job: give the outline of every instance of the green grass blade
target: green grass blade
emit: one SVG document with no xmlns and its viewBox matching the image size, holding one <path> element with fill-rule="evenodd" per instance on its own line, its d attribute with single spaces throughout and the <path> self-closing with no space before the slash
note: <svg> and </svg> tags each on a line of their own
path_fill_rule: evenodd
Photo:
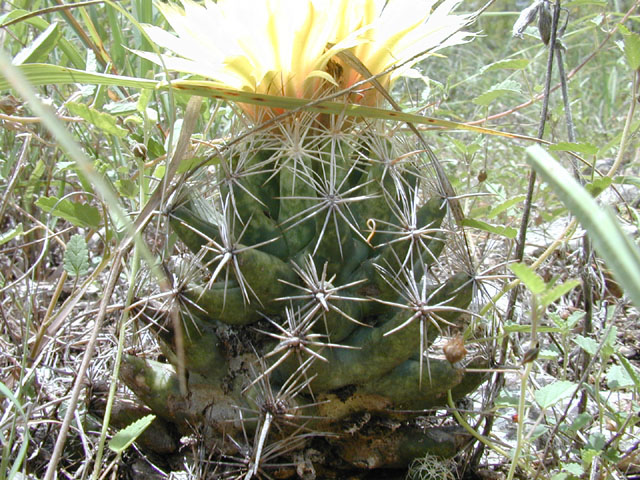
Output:
<svg viewBox="0 0 640 480">
<path fill-rule="evenodd" d="M 27 425 L 28 419 L 19 401 L 7 387 L 0 381 L 0 395 L 7 397 L 13 404 L 18 412 L 25 422 L 24 435 L 21 447 L 9 473 L 8 479 L 16 478 L 15 477 L 21 466 L 26 456 L 29 443 L 29 430 Z M 0 478 L 5 479 L 5 459 L 8 463 L 8 458 L 4 458 L 1 463 L 3 468 L 0 472 Z"/>
<path fill-rule="evenodd" d="M 536 138 L 451 121 L 385 109 L 332 101 L 314 102 L 304 99 L 261 94 L 221 87 L 214 82 L 185 80 L 175 81 L 170 84 L 140 78 L 90 72 L 47 64 L 27 64 L 19 67 L 21 72 L 33 86 L 57 84 L 82 83 L 119 86 L 137 88 L 154 88 L 165 89 L 172 88 L 183 93 L 200 96 L 287 110 L 300 109 L 321 113 L 340 114 L 361 118 L 389 120 L 406 122 L 418 125 L 428 125 L 453 130 L 462 130 L 483 134 L 539 142 Z M 7 80 L 0 78 L 0 91 L 11 87 Z"/>
<path fill-rule="evenodd" d="M 604 259 L 616 278 L 624 288 L 626 293 L 636 306 L 640 306 L 640 251 L 630 238 L 625 234 L 616 218 L 610 211 L 599 206 L 588 192 L 573 178 L 571 174 L 540 146 L 535 145 L 528 148 L 529 162 L 543 179 L 550 185 L 560 199 L 575 216 L 587 231 L 599 255 Z"/>
<path fill-rule="evenodd" d="M 107 74 L 94 73 L 76 69 L 47 64 L 26 64 L 21 66 L 16 67 L 29 82 L 33 86 L 76 83 L 87 84 L 110 85 L 137 88 L 155 88 L 158 83 L 157 81 Z M 5 90 L 11 88 L 8 77 L 0 74 L 0 90 Z"/>
</svg>

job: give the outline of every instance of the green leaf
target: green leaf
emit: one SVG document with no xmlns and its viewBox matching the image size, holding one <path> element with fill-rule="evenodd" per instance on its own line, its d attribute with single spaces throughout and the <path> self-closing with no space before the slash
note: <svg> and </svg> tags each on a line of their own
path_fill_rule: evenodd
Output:
<svg viewBox="0 0 640 480">
<path fill-rule="evenodd" d="M 589 435 L 588 440 L 587 446 L 592 449 L 599 452 L 603 450 L 607 442 L 607 441 L 603 434 L 599 432 L 595 432 Z"/>
<path fill-rule="evenodd" d="M 508 265 L 510 269 L 529 290 L 535 295 L 541 295 L 547 288 L 547 286 L 543 279 L 532 269 L 523 263 L 516 263 Z"/>
<path fill-rule="evenodd" d="M 609 369 L 606 375 L 607 381 L 607 386 L 612 390 L 622 389 L 628 387 L 634 386 L 635 385 L 634 381 L 629 374 L 625 368 L 621 365 L 612 365 Z"/>
<path fill-rule="evenodd" d="M 571 396 L 575 390 L 576 384 L 569 381 L 556 381 L 556 382 L 549 384 L 535 392 L 535 399 L 542 409 L 546 409 L 554 405 L 563 399 Z"/>
<path fill-rule="evenodd" d="M 145 89 L 140 92 L 140 96 L 136 104 L 136 108 L 140 113 L 144 113 L 148 105 L 152 98 L 153 92 L 152 90 Z"/>
<path fill-rule="evenodd" d="M 499 204 L 490 211 L 487 216 L 489 218 L 494 218 L 503 212 L 507 210 L 513 206 L 525 200 L 526 196 L 524 195 L 520 195 L 506 200 Z"/>
<path fill-rule="evenodd" d="M 632 70 L 637 70 L 640 66 L 640 35 L 634 32 L 629 31 L 625 26 L 621 25 L 620 24 L 619 29 L 624 38 L 624 52 L 628 64 Z"/>
<path fill-rule="evenodd" d="M 616 279 L 623 287 L 626 293 L 636 306 L 640 306 L 640 252 L 635 244 L 623 231 L 615 217 L 611 212 L 600 207 L 591 196 L 555 159 L 539 146 L 532 146 L 527 149 L 529 161 L 540 175 L 553 189 L 561 200 L 576 217 L 587 231 L 598 253 L 605 261 Z"/>
<path fill-rule="evenodd" d="M 139 188 L 137 184 L 133 181 L 129 179 L 120 179 L 115 182 L 115 186 L 118 191 L 122 196 L 130 198 L 135 198 L 139 193 Z"/>
<path fill-rule="evenodd" d="M 589 448 L 584 448 L 580 450 L 582 460 L 585 465 L 590 466 L 593 461 L 594 458 L 599 456 L 600 454 L 600 450 L 593 449 Z"/>
<path fill-rule="evenodd" d="M 14 65 L 21 65 L 25 63 L 35 63 L 45 60 L 49 54 L 55 47 L 62 34 L 57 23 L 52 23 L 28 46 L 23 49 L 14 57 L 13 61 Z"/>
<path fill-rule="evenodd" d="M 584 469 L 583 468 L 580 464 L 576 463 L 568 463 L 563 465 L 563 469 L 573 475 L 577 477 L 579 477 L 584 473 Z"/>
<path fill-rule="evenodd" d="M 507 79 L 499 84 L 494 86 L 488 91 L 478 96 L 472 100 L 475 105 L 487 106 L 496 99 L 507 94 L 521 94 L 521 89 L 520 84 L 512 80 Z"/>
<path fill-rule="evenodd" d="M 550 305 L 557 300 L 580 284 L 580 281 L 573 279 L 575 280 L 569 280 L 563 283 L 554 287 L 543 294 L 540 300 L 541 305 L 546 306 Z"/>
<path fill-rule="evenodd" d="M 18 67 L 19 70 L 33 86 L 75 83 L 81 83 L 118 86 L 123 87 L 159 89 L 164 90 L 172 89 L 183 94 L 200 96 L 288 110 L 299 109 L 321 113 L 330 113 L 359 118 L 368 118 L 410 122 L 419 125 L 439 126 L 448 129 L 470 131 L 483 134 L 538 141 L 532 137 L 446 120 L 391 110 L 335 101 L 311 102 L 307 99 L 253 93 L 224 87 L 210 81 L 176 80 L 169 84 L 140 78 L 90 72 L 48 64 L 26 64 Z M 10 81 L 0 73 L 0 91 L 11 88 Z"/>
<path fill-rule="evenodd" d="M 505 333 L 530 333 L 532 328 L 530 324 L 522 324 L 511 322 L 505 322 L 503 329 Z M 539 333 L 562 333 L 565 329 L 557 327 L 553 327 L 549 326 L 539 325 L 537 329 Z"/>
<path fill-rule="evenodd" d="M 129 131 L 117 125 L 117 119 L 113 116 L 97 110 L 82 103 L 68 102 L 65 105 L 71 114 L 81 117 L 106 133 L 114 135 L 120 138 L 127 136 Z"/>
<path fill-rule="evenodd" d="M 624 185 L 631 185 L 640 188 L 640 177 L 634 176 L 624 175 L 622 176 L 616 176 L 614 179 L 614 183 Z"/>
<path fill-rule="evenodd" d="M 593 420 L 593 416 L 589 413 L 583 412 L 578 414 L 569 427 L 569 430 L 576 432 L 589 425 Z"/>
<path fill-rule="evenodd" d="M 605 8 L 607 5 L 607 0 L 573 0 L 562 5 L 566 8 L 569 8 L 577 6 L 586 6 L 593 5 Z"/>
<path fill-rule="evenodd" d="M 506 393 L 503 393 L 496 399 L 495 404 L 497 406 L 507 406 L 517 407 L 519 403 L 519 397 L 514 395 L 510 395 Z"/>
<path fill-rule="evenodd" d="M 88 250 L 85 238 L 81 235 L 75 234 L 70 239 L 66 246 L 63 265 L 66 272 L 73 277 L 78 277 L 86 274 L 89 270 L 89 263 Z"/>
<path fill-rule="evenodd" d="M 586 142 L 582 143 L 562 142 L 557 143 L 549 146 L 549 150 L 554 151 L 567 151 L 585 154 L 588 155 L 595 155 L 598 151 L 598 147 L 590 143 Z"/>
<path fill-rule="evenodd" d="M 517 234 L 517 230 L 511 227 L 502 226 L 498 225 L 493 225 L 479 220 L 468 218 L 463 219 L 463 225 L 474 228 L 505 237 L 511 239 L 515 238 Z"/>
<path fill-rule="evenodd" d="M 596 354 L 598 350 L 598 342 L 590 338 L 578 335 L 572 340 L 585 351 L 592 356 Z"/>
<path fill-rule="evenodd" d="M 17 24 L 23 21 L 41 30 L 45 30 L 50 24 L 40 16 L 34 16 L 32 12 L 25 10 L 16 8 L 9 11 L 5 13 L 0 15 L 0 28 L 5 27 L 5 24 L 16 20 Z M 24 16 L 24 19 L 20 18 Z"/>
<path fill-rule="evenodd" d="M 601 352 L 603 357 L 609 357 L 615 353 L 615 346 L 617 339 L 617 326 L 611 326 L 606 332 L 607 334 L 602 343 L 603 345 Z"/>
<path fill-rule="evenodd" d="M 214 157 L 210 159 L 205 162 L 202 157 L 193 157 L 182 160 L 176 172 L 179 174 L 187 172 L 195 168 L 196 167 L 201 168 L 207 166 L 215 165 L 219 164 L 220 160 L 219 158 Z"/>
<path fill-rule="evenodd" d="M 99 210 L 95 207 L 87 204 L 74 202 L 66 199 L 60 200 L 56 197 L 41 197 L 36 201 L 36 205 L 44 211 L 53 215 L 64 219 L 76 226 L 96 229 L 100 227 L 102 222 L 101 216 Z"/>
<path fill-rule="evenodd" d="M 640 375 L 627 359 L 622 354 L 618 353 L 617 356 L 619 360 L 629 376 L 633 381 L 636 387 L 636 388 L 640 389 Z"/>
<path fill-rule="evenodd" d="M 115 434 L 109 442 L 108 447 L 114 452 L 120 454 L 130 446 L 146 429 L 155 419 L 155 415 L 147 415 L 137 420 Z"/>
<path fill-rule="evenodd" d="M 610 186 L 613 180 L 612 178 L 608 177 L 600 177 L 589 183 L 585 185 L 585 189 L 595 198 L 596 197 Z"/>
<path fill-rule="evenodd" d="M 17 478 L 17 474 L 26 456 L 30 442 L 29 429 L 25 429 L 24 434 L 19 451 L 15 458 L 14 462 L 7 478 L 12 479 Z M 7 397 L 19 413 L 26 425 L 28 420 L 26 415 L 18 399 L 6 386 L 4 383 L 0 382 L 0 395 Z"/>
<path fill-rule="evenodd" d="M 20 236 L 24 233 L 23 231 L 23 227 L 22 223 L 20 223 L 10 230 L 0 234 L 0 245 L 7 243 L 13 239 Z"/>
<path fill-rule="evenodd" d="M 529 59 L 504 59 L 506 60 L 501 60 L 482 68 L 482 73 L 488 72 L 490 71 L 503 69 L 512 70 L 521 70 L 525 68 L 529 65 L 530 61 Z"/>
</svg>

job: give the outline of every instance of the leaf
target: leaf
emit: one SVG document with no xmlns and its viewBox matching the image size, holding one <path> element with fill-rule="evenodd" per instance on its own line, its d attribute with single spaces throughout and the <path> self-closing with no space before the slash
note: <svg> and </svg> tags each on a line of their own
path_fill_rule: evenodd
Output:
<svg viewBox="0 0 640 480">
<path fill-rule="evenodd" d="M 640 389 L 640 375 L 627 359 L 621 354 L 617 352 L 617 356 L 622 365 L 625 369 L 630 377 L 634 382 L 636 388 Z"/>
<path fill-rule="evenodd" d="M 470 131 L 478 133 L 540 142 L 536 138 L 508 132 L 504 132 L 477 126 L 397 111 L 335 101 L 312 102 L 306 99 L 260 94 L 227 88 L 210 81 L 176 80 L 170 84 L 139 78 L 91 72 L 48 64 L 27 64 L 18 67 L 20 71 L 33 86 L 75 83 L 110 85 L 125 87 L 159 89 L 164 90 L 173 89 L 182 93 L 237 102 L 290 110 L 299 109 L 321 113 L 329 113 L 361 118 L 369 118 L 410 122 L 419 125 L 431 125 L 449 129 Z M 0 74 L 0 91 L 12 88 L 8 79 Z"/>
<path fill-rule="evenodd" d="M 587 231 L 599 255 L 604 259 L 615 278 L 623 287 L 626 293 L 636 306 L 640 306 L 640 252 L 634 242 L 625 234 L 617 220 L 611 212 L 600 207 L 591 196 L 555 159 L 539 146 L 527 147 L 529 161 L 540 175 L 553 189 L 561 200 L 576 217 Z"/>
<path fill-rule="evenodd" d="M 594 432 L 589 435 L 588 440 L 587 447 L 599 452 L 603 450 L 607 442 L 606 438 L 604 436 L 601 432 Z"/>
<path fill-rule="evenodd" d="M 535 295 L 541 295 L 547 288 L 547 286 L 543 279 L 532 269 L 525 264 L 520 263 L 509 264 L 510 269 L 531 292 Z"/>
<path fill-rule="evenodd" d="M 19 451 L 14 460 L 14 462 L 7 478 L 11 479 L 13 478 L 17 478 L 17 474 L 25 458 L 26 458 L 27 450 L 30 444 L 30 440 L 29 429 L 26 429 L 24 433 Z M 4 383 L 0 382 L 0 395 L 7 397 L 19 413 L 26 425 L 28 420 L 26 415 L 18 399 L 13 393 Z"/>
<path fill-rule="evenodd" d="M 603 346 L 601 351 L 603 357 L 609 357 L 615 353 L 615 346 L 617 339 L 617 327 L 612 325 L 606 332 L 606 336 L 602 342 Z"/>
<path fill-rule="evenodd" d="M 589 448 L 584 448 L 580 450 L 581 454 L 581 458 L 584 464 L 588 466 L 590 466 L 593 461 L 594 458 L 599 456 L 600 452 L 600 450 L 593 449 Z"/>
<path fill-rule="evenodd" d="M 576 463 L 568 463 L 563 465 L 563 469 L 575 476 L 579 477 L 584 474 L 584 469 L 580 464 Z"/>
<path fill-rule="evenodd" d="M 115 182 L 115 186 L 119 194 L 125 197 L 134 199 L 139 193 L 139 188 L 137 184 L 133 181 L 129 179 L 120 179 Z"/>
<path fill-rule="evenodd" d="M 624 38 L 624 52 L 628 64 L 632 70 L 637 70 L 640 66 L 640 35 L 634 32 L 629 31 L 624 25 L 620 25 L 619 28 Z"/>
<path fill-rule="evenodd" d="M 569 381 L 557 381 L 545 386 L 535 392 L 535 399 L 542 409 L 546 409 L 554 405 L 563 399 L 571 396 L 575 390 L 576 384 Z"/>
<path fill-rule="evenodd" d="M 520 332 L 530 333 L 532 328 L 530 324 L 526 325 L 521 324 L 512 322 L 505 322 L 503 329 L 505 333 L 509 333 Z M 539 333 L 560 333 L 564 330 L 562 328 L 539 325 L 537 328 Z"/>
<path fill-rule="evenodd" d="M 526 196 L 524 195 L 520 195 L 509 199 L 499 204 L 490 211 L 487 216 L 489 218 L 494 218 L 511 207 L 525 200 Z"/>
<path fill-rule="evenodd" d="M 511 227 L 502 226 L 498 225 L 492 225 L 482 221 L 474 219 L 465 218 L 462 223 L 467 226 L 505 237 L 511 239 L 515 238 L 517 234 L 517 230 Z"/>
<path fill-rule="evenodd" d="M 75 102 L 67 102 L 65 105 L 69 111 L 71 113 L 84 119 L 106 133 L 114 135 L 120 138 L 127 136 L 129 131 L 117 125 L 117 119 L 113 116 L 95 109 L 84 104 Z"/>
<path fill-rule="evenodd" d="M 530 61 L 529 59 L 505 59 L 493 63 L 485 67 L 483 67 L 482 72 L 483 73 L 495 70 L 503 69 L 514 70 L 521 70 L 525 68 L 529 65 Z"/>
<path fill-rule="evenodd" d="M 640 188 L 640 177 L 636 176 L 632 176 L 625 175 L 621 176 L 616 176 L 614 179 L 614 183 L 624 185 L 631 185 Z"/>
<path fill-rule="evenodd" d="M 567 293 L 572 290 L 577 286 L 580 285 L 580 281 L 573 279 L 575 280 L 568 280 L 562 284 L 558 285 L 544 293 L 540 299 L 540 303 L 544 306 L 548 306 Z"/>
<path fill-rule="evenodd" d="M 125 450 L 146 430 L 151 423 L 155 420 L 156 416 L 151 414 L 143 417 L 137 420 L 115 434 L 109 442 L 108 447 L 114 452 L 118 454 L 122 453 Z"/>
<path fill-rule="evenodd" d="M 13 239 L 20 236 L 24 233 L 23 231 L 23 227 L 22 223 L 20 223 L 10 230 L 1 234 L 0 235 L 0 245 L 7 243 Z"/>
<path fill-rule="evenodd" d="M 88 250 L 85 238 L 81 235 L 75 234 L 70 239 L 66 246 L 63 265 L 66 272 L 73 277 L 77 277 L 85 275 L 89 270 L 89 263 Z"/>
<path fill-rule="evenodd" d="M 596 197 L 610 186 L 613 180 L 611 177 L 603 177 L 595 179 L 593 182 L 591 182 L 585 185 L 585 189 L 590 193 L 592 197 Z"/>
<path fill-rule="evenodd" d="M 593 356 L 597 353 L 598 349 L 598 342 L 590 338 L 581 335 L 577 335 L 573 340 L 577 345 L 581 347 L 584 351 Z"/>
<path fill-rule="evenodd" d="M 507 79 L 499 84 L 494 86 L 488 91 L 476 97 L 471 101 L 475 104 L 483 106 L 487 106 L 496 99 L 504 95 L 516 93 L 517 94 L 521 94 L 520 84 L 512 80 Z"/>
<path fill-rule="evenodd" d="M 21 65 L 25 63 L 35 63 L 45 60 L 49 54 L 55 47 L 62 34 L 62 33 L 57 23 L 52 23 L 28 46 L 22 49 L 14 58 L 12 63 L 15 65 Z"/>
<path fill-rule="evenodd" d="M 549 150 L 554 151 L 567 151 L 580 153 L 588 155 L 595 155 L 598 151 L 598 147 L 590 143 L 586 142 L 582 143 L 564 142 L 560 142 L 549 146 Z"/>
<path fill-rule="evenodd" d="M 66 199 L 60 200 L 56 197 L 41 197 L 36 201 L 36 205 L 44 211 L 53 215 L 64 219 L 76 226 L 96 229 L 100 227 L 102 222 L 99 210 L 95 207 L 87 204 L 74 202 Z"/>
<path fill-rule="evenodd" d="M 191 157 L 181 161 L 176 172 L 177 174 L 181 174 L 190 171 L 196 167 L 201 168 L 207 166 L 220 164 L 220 159 L 215 157 L 205 161 L 202 157 Z"/>
<path fill-rule="evenodd" d="M 593 416 L 589 413 L 583 412 L 578 414 L 569 427 L 568 426 L 569 430 L 576 432 L 580 430 L 588 425 L 593 421 Z"/>
<path fill-rule="evenodd" d="M 612 390 L 622 389 L 628 387 L 634 386 L 635 385 L 634 381 L 629 374 L 625 368 L 621 365 L 612 365 L 609 369 L 606 375 L 607 381 L 607 386 Z"/>
<path fill-rule="evenodd" d="M 570 8 L 576 6 L 586 6 L 593 5 L 605 8 L 607 7 L 607 0 L 573 0 L 562 5 L 566 8 Z"/>
</svg>

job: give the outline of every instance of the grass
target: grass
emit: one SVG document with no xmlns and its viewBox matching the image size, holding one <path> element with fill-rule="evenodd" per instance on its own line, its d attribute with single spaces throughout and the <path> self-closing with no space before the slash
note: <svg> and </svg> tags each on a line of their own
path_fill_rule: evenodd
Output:
<svg viewBox="0 0 640 480">
<path fill-rule="evenodd" d="M 37 88 L 11 79 L 9 66 L 1 72 L 16 88 L 0 93 L 0 273 L 0 348 L 1 444 L 0 478 L 90 478 L 156 475 L 165 479 L 171 469 L 193 477 L 217 473 L 195 431 L 181 452 L 167 461 L 136 445 L 120 454 L 108 449 L 107 439 L 126 426 L 104 423 L 102 413 L 130 394 L 115 381 L 123 352 L 133 350 L 159 356 L 157 342 L 138 317 L 140 302 L 171 299 L 174 279 L 166 273 L 184 251 L 169 232 L 162 214 L 171 195 L 171 175 L 182 175 L 179 164 L 166 164 L 168 147 L 182 144 L 197 159 L 205 158 L 215 144 L 228 139 L 236 106 L 209 97 L 195 106 L 186 94 L 165 90 L 144 90 L 130 86 L 46 85 Z M 639 332 L 637 311 L 619 287 L 633 288 L 605 252 L 584 259 L 580 227 L 551 183 L 535 182 L 524 261 L 532 270 L 515 276 L 505 265 L 517 261 L 515 237 L 521 227 L 530 171 L 525 142 L 475 133 L 422 128 L 459 194 L 468 220 L 466 249 L 483 295 L 465 335 L 468 347 L 482 350 L 493 359 L 489 380 L 468 406 L 451 404 L 459 420 L 478 438 L 456 456 L 458 478 L 482 470 L 502 471 L 510 478 L 632 478 L 640 473 L 638 447 Z M 637 94 L 637 36 L 623 35 L 617 27 L 622 20 L 631 32 L 638 27 L 637 3 L 567 3 L 568 19 L 562 41 L 576 145 L 568 147 L 580 158 L 558 151 L 550 152 L 570 170 L 577 170 L 583 183 L 604 189 L 598 198 L 636 240 L 638 221 L 638 123 L 633 110 Z M 498 2 L 480 17 L 473 29 L 482 33 L 469 44 L 444 51 L 446 58 L 431 58 L 395 87 L 394 96 L 406 110 L 419 109 L 426 115 L 534 137 L 541 126 L 540 113 L 548 51 L 530 28 L 521 39 L 513 38 L 510 30 L 519 13 Z M 31 61 L 150 79 L 153 66 L 122 47 L 148 48 L 135 22 L 162 23 L 150 1 L 138 0 L 49 11 L 47 2 L 14 0 L 0 6 L 0 25 L 16 19 L 21 8 L 35 14 L 0 29 L 3 63 L 19 55 Z M 542 138 L 554 143 L 570 141 L 556 66 Z M 542 296 L 570 279 L 590 280 L 589 296 L 578 287 L 541 302 Z M 411 478 L 424 478 L 425 463 L 419 463 Z M 44 31 L 48 41 L 34 48 Z M 60 460 L 49 462 L 54 450 Z M 533 361 L 522 364 L 528 352 Z"/>
</svg>

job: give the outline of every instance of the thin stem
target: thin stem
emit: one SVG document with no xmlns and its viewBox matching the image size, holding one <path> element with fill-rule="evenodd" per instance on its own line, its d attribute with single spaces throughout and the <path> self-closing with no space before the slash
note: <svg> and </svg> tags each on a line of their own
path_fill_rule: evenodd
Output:
<svg viewBox="0 0 640 480">
<path fill-rule="evenodd" d="M 77 373 L 72 392 L 62 424 L 47 469 L 44 480 L 53 480 L 64 446 L 68 432 L 78 401 L 81 391 L 84 385 L 86 372 L 92 359 L 95 346 L 105 318 L 108 304 L 119 277 L 121 266 L 121 260 L 125 253 L 124 249 L 118 252 L 115 256 L 109 278 L 100 305 L 99 311 L 96 317 L 94 327 L 86 348 L 81 365 Z"/>
<path fill-rule="evenodd" d="M 448 390 L 448 403 L 451 412 L 454 416 L 459 424 L 472 436 L 477 440 L 499 454 L 505 457 L 509 457 L 509 453 L 498 446 L 488 438 L 480 434 L 472 427 L 468 423 L 460 414 L 454 403 L 451 390 Z M 529 472 L 528 465 L 522 462 L 519 466 L 525 471 Z"/>
<path fill-rule="evenodd" d="M 132 260 L 128 291 L 125 306 L 121 320 L 118 339 L 118 346 L 106 405 L 102 423 L 102 428 L 95 460 L 92 478 L 96 480 L 99 474 L 107 431 L 109 426 L 112 409 L 115 397 L 125 340 L 126 328 L 128 323 L 129 313 L 129 306 L 133 299 L 137 284 L 135 281 L 140 267 L 140 256 L 138 248 L 134 248 Z"/>
<path fill-rule="evenodd" d="M 515 470 L 523 447 L 524 433 L 526 414 L 525 416 L 526 397 L 529 377 L 534 363 L 534 361 L 528 361 L 525 365 L 525 370 L 521 380 L 520 399 L 519 397 L 518 413 L 517 441 L 516 446 L 508 474 L 507 480 L 512 480 L 515 473 Z M 542 313 L 542 308 L 538 306 L 537 296 L 533 295 L 532 304 L 531 322 L 532 326 L 530 348 L 537 348 L 538 344 L 537 333 L 537 327 L 539 319 Z"/>
<path fill-rule="evenodd" d="M 547 118 L 549 98 L 551 90 L 551 80 L 553 68 L 554 54 L 556 46 L 558 21 L 560 13 L 560 0 L 557 0 L 552 18 L 551 33 L 547 62 L 543 100 L 537 138 L 542 139 Z M 515 260 L 520 263 L 523 259 L 527 232 L 536 180 L 536 171 L 531 168 L 522 218 L 516 244 Z M 515 311 L 515 306 L 518 294 L 518 283 L 511 282 L 510 287 L 512 288 L 504 318 L 506 322 L 511 320 Z M 494 396 L 500 390 L 504 381 L 504 374 L 498 373 L 493 383 Z M 483 445 L 479 445 L 473 456 L 473 462 L 479 461 L 484 449 Z M 489 434 L 493 426 L 493 417 L 488 417 L 484 430 L 485 435 Z M 501 360 L 505 358 L 509 340 L 505 337 L 501 349 Z M 494 303 L 489 301 L 487 307 Z"/>
<path fill-rule="evenodd" d="M 585 234 L 582 240 L 582 259 L 581 272 L 583 303 L 585 314 L 583 328 L 583 335 L 587 336 L 593 331 L 593 285 L 591 279 L 591 275 L 589 266 L 591 262 L 592 252 L 592 246 L 589 237 Z M 565 119 L 567 126 L 567 137 L 570 142 L 576 142 L 576 135 L 568 93 L 566 72 L 564 66 L 563 51 L 561 46 L 557 52 L 557 56 L 558 70 L 561 82 L 561 86 L 565 115 Z M 581 369 L 584 371 L 590 362 L 590 357 L 587 351 L 582 351 Z M 579 412 L 585 412 L 588 395 L 584 391 L 582 397 L 579 403 Z M 574 161 L 574 176 L 582 185 L 584 182 L 577 166 Z"/>
<path fill-rule="evenodd" d="M 525 422 L 525 417 L 526 395 L 528 383 L 528 379 L 534 362 L 528 362 L 525 367 L 525 371 L 522 377 L 520 395 L 518 407 L 518 417 L 517 440 L 516 446 L 511 463 L 507 478 L 507 480 L 512 480 L 514 476 L 516 467 L 517 467 L 522 449 L 523 443 L 523 437 Z"/>
<path fill-rule="evenodd" d="M 544 134 L 544 130 L 546 123 L 551 86 L 551 80 L 553 68 L 554 55 L 556 48 L 557 34 L 557 30 L 560 13 L 560 0 L 556 0 L 555 6 L 552 19 L 551 32 L 551 37 L 549 43 L 549 52 L 547 62 L 545 81 L 545 87 L 537 138 L 542 139 Z M 533 195 L 536 179 L 536 174 L 535 169 L 531 168 L 528 187 L 520 227 L 518 234 L 515 259 L 518 263 L 523 261 L 526 237 L 532 205 Z M 505 320 L 511 320 L 514 312 L 518 289 L 514 289 L 511 293 L 507 310 L 505 316 Z"/>
</svg>

